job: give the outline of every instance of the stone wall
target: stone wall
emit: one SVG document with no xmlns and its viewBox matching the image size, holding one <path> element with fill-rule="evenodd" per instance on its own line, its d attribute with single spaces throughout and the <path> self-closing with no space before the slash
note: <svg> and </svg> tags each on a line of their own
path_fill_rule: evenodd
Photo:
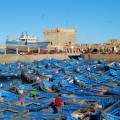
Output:
<svg viewBox="0 0 120 120">
<path fill-rule="evenodd" d="M 50 58 L 58 59 L 61 60 L 68 59 L 68 56 L 65 54 L 43 54 L 29 55 L 21 55 L 13 54 L 10 54 L 6 55 L 0 55 L 0 63 L 2 63 L 6 62 L 6 63 L 10 62 L 23 61 L 27 61 L 25 62 L 29 61 L 40 60 Z"/>
<path fill-rule="evenodd" d="M 118 54 L 85 54 L 83 55 L 85 59 L 90 60 L 101 60 L 99 59 L 104 60 L 105 60 L 113 62 L 113 61 L 118 62 L 120 62 L 120 55 Z"/>
<path fill-rule="evenodd" d="M 6 62 L 6 63 L 10 62 L 23 61 L 27 61 L 25 62 L 30 61 L 39 60 L 51 58 L 62 60 L 67 59 L 69 59 L 68 55 L 69 56 L 72 54 L 44 54 L 28 55 L 21 55 L 13 54 L 9 54 L 7 55 L 0 55 L 0 63 L 2 63 Z M 82 55 L 85 59 L 90 60 L 101 60 L 99 59 L 110 61 L 115 61 L 120 62 L 120 55 L 118 54 L 85 54 L 83 55 Z"/>
</svg>

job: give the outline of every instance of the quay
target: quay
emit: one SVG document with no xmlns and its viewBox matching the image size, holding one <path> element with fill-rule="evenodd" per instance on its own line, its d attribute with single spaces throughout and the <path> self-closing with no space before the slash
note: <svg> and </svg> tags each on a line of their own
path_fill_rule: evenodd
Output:
<svg viewBox="0 0 120 120">
<path fill-rule="evenodd" d="M 28 55 L 12 54 L 1 54 L 0 57 L 0 63 L 7 63 L 21 61 L 25 62 L 30 61 L 34 61 L 39 60 L 37 61 L 44 59 L 52 59 L 52 58 L 54 59 L 63 60 L 71 58 L 76 58 L 81 57 L 85 59 L 86 60 L 105 60 L 111 62 L 120 62 L 120 55 L 118 54 L 69 54 L 71 53 L 67 54 L 65 53 L 61 53 L 59 54 L 34 54 Z"/>
</svg>

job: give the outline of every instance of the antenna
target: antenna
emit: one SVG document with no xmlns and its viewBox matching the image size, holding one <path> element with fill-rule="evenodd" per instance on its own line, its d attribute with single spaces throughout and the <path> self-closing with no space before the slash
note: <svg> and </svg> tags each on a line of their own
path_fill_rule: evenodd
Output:
<svg viewBox="0 0 120 120">
<path fill-rule="evenodd" d="M 60 23 L 59 25 L 60 20 L 61 19 L 57 18 L 57 28 L 60 28 Z"/>
<path fill-rule="evenodd" d="M 15 36 L 7 35 L 6 38 L 6 40 L 16 40 L 17 38 Z"/>
<path fill-rule="evenodd" d="M 7 34 L 6 39 L 7 42 L 9 40 L 9 36 Z"/>
<path fill-rule="evenodd" d="M 75 26 L 73 28 L 75 31 L 76 33 L 78 29 L 77 30 L 77 26 Z"/>
<path fill-rule="evenodd" d="M 65 21 L 65 26 L 68 27 L 69 25 L 69 20 L 67 18 Z"/>
</svg>

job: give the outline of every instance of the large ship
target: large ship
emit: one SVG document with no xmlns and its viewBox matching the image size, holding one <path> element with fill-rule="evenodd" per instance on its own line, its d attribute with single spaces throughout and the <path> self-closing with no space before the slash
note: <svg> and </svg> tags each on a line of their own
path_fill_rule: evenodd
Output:
<svg viewBox="0 0 120 120">
<path fill-rule="evenodd" d="M 28 47 L 34 50 L 37 50 L 39 48 L 47 48 L 49 42 L 47 41 L 42 42 L 38 39 L 36 38 L 38 37 L 28 35 L 28 33 L 25 33 L 21 32 L 23 33 L 19 36 L 21 37 L 15 38 L 14 39 L 12 38 L 13 39 L 7 38 L 6 43 L 6 48 L 8 52 L 9 50 L 10 54 L 12 50 L 12 54 L 15 50 L 16 52 L 16 49 L 19 49 L 19 51 L 25 51 L 29 48 Z"/>
<path fill-rule="evenodd" d="M 38 37 L 28 35 L 28 33 L 23 33 L 23 31 L 19 38 L 14 39 L 10 40 L 8 37 L 6 41 L 6 46 L 8 47 L 13 46 L 17 46 L 15 47 L 20 46 L 25 46 L 38 47 L 43 47 L 41 48 L 47 47 L 45 46 L 49 43 L 47 41 L 45 42 L 39 42 L 41 41 L 36 38 Z"/>
</svg>

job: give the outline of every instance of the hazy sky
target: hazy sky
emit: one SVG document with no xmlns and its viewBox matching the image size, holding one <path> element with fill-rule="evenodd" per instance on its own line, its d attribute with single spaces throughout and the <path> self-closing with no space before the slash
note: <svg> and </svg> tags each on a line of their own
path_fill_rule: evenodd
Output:
<svg viewBox="0 0 120 120">
<path fill-rule="evenodd" d="M 78 31 L 77 32 L 77 41 L 80 43 L 98 43 L 105 42 L 109 39 L 112 38 L 116 38 L 120 39 L 120 0 L 0 0 L 0 44 L 1 44 L 5 43 L 6 37 L 4 36 L 8 35 L 15 37 L 13 36 L 18 36 L 22 33 L 20 32 L 26 31 L 30 33 L 31 34 L 36 35 L 39 39 L 43 40 L 43 32 L 44 28 L 53 28 L 58 26 L 61 27 L 68 28 L 77 27 Z"/>
</svg>

